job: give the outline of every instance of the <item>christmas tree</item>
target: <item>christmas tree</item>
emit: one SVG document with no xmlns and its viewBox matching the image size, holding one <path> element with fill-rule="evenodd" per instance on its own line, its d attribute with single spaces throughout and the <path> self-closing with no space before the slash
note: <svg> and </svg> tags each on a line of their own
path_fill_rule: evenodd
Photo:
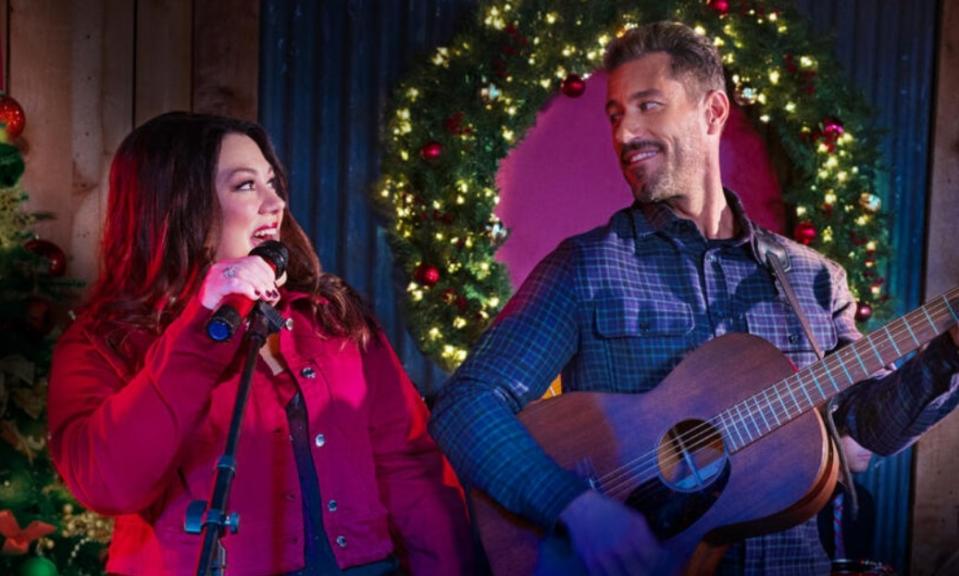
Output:
<svg viewBox="0 0 959 576">
<path fill-rule="evenodd" d="M 0 463 L 0 574 L 24 576 L 102 574 L 106 543 L 110 538 L 111 522 L 83 509 L 70 495 L 59 479 L 47 455 L 46 404 L 47 377 L 53 345 L 67 317 L 63 306 L 78 285 L 64 278 L 66 259 L 64 252 L 54 243 L 34 237 L 29 229 L 40 215 L 27 213 L 24 208 L 25 194 L 20 183 L 26 165 L 15 143 L 24 125 L 23 111 L 11 97 L 0 94 L 0 266 Z"/>
</svg>

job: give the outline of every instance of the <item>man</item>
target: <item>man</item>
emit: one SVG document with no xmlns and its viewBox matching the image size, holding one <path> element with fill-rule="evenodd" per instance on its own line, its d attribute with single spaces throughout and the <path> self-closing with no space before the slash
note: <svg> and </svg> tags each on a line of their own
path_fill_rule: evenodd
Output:
<svg viewBox="0 0 959 576">
<path fill-rule="evenodd" d="M 542 394 L 556 374 L 561 371 L 565 389 L 639 393 L 655 387 L 686 354 L 711 338 L 730 332 L 751 332 L 774 343 L 799 367 L 817 359 L 793 311 L 778 296 L 774 281 L 753 253 L 754 228 L 734 195 L 721 187 L 719 141 L 729 110 L 720 58 L 710 42 L 679 23 L 658 23 L 630 31 L 608 48 L 605 65 L 609 73 L 607 109 L 615 151 L 637 202 L 614 215 L 606 226 L 564 241 L 537 266 L 438 397 L 430 427 L 464 481 L 483 490 L 503 505 L 548 530 L 563 526 L 573 550 L 591 574 L 654 574 L 659 548 L 642 515 L 592 489 L 575 473 L 561 468 L 540 449 L 514 415 Z M 846 397 L 837 415 L 863 444 L 882 454 L 898 451 L 953 408 L 959 399 L 953 375 L 959 370 L 959 329 L 941 336 L 899 370 L 857 385 Z M 828 352 L 860 337 L 853 320 L 855 305 L 840 267 L 808 248 L 783 238 L 791 263 L 790 278 L 820 346 Z M 724 558 L 723 571 L 757 574 L 828 574 L 829 563 L 812 520 L 787 531 L 748 540 Z"/>
</svg>

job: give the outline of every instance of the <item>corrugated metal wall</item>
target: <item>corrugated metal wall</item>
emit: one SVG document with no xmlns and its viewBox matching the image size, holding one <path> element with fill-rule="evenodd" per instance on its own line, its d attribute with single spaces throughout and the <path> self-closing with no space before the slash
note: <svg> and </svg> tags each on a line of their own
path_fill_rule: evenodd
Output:
<svg viewBox="0 0 959 576">
<path fill-rule="evenodd" d="M 933 105 L 938 3 L 934 0 L 899 1 L 895 0 L 796 0 L 797 7 L 809 17 L 814 31 L 834 38 L 835 55 L 850 78 L 874 108 L 878 125 L 888 131 L 880 144 L 888 170 L 880 191 L 885 197 L 885 207 L 890 215 L 890 239 L 895 259 L 887 278 L 888 291 L 896 297 L 900 314 L 920 305 L 921 295 L 928 177 L 930 161 L 930 127 Z M 912 449 L 882 460 L 863 478 L 864 486 L 875 496 L 877 509 L 876 555 L 904 573 L 908 565 L 908 545 L 911 526 L 910 497 Z"/>
<path fill-rule="evenodd" d="M 419 353 L 404 327 L 389 248 L 367 196 L 378 172 L 380 122 L 387 108 L 392 87 L 413 61 L 452 36 L 462 18 L 470 18 L 476 0 L 264 0 L 261 12 L 260 118 L 272 135 L 292 177 L 292 209 L 314 241 L 325 267 L 339 274 L 370 299 L 414 381 L 429 395 L 442 385 L 443 373 Z M 808 16 L 816 33 L 833 35 L 839 61 L 876 110 L 879 125 L 889 129 L 881 147 L 890 172 L 878 192 L 886 193 L 896 265 L 888 278 L 889 289 L 899 299 L 901 311 L 917 305 L 920 297 L 927 174 L 937 6 L 936 0 L 796 0 L 797 7 Z M 866 483 L 877 498 L 880 528 L 877 541 L 880 558 L 905 570 L 911 453 L 885 459 L 869 476 Z"/>
<path fill-rule="evenodd" d="M 437 390 L 446 376 L 434 364 L 423 357 L 404 327 L 391 254 L 383 231 L 368 199 L 368 191 L 378 175 L 380 122 L 386 112 L 392 87 L 412 62 L 452 36 L 460 19 L 471 17 L 474 2 L 462 0 L 284 0 L 264 2 L 261 9 L 260 119 L 272 135 L 280 155 L 290 172 L 293 212 L 313 240 L 325 268 L 336 273 L 369 298 L 413 380 L 428 395 Z"/>
</svg>

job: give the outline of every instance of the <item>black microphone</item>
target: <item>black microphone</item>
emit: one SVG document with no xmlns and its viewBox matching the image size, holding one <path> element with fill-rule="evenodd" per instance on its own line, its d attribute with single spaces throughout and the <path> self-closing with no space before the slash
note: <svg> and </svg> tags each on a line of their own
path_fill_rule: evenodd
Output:
<svg viewBox="0 0 959 576">
<path fill-rule="evenodd" d="M 234 293 L 226 296 L 222 299 L 219 307 L 207 323 L 206 330 L 209 337 L 216 342 L 221 342 L 229 340 L 237 329 L 255 306 L 256 302 L 244 295 Z M 270 240 L 257 245 L 248 255 L 252 256 L 259 256 L 273 268 L 277 278 L 285 273 L 288 261 L 288 250 L 280 241 Z"/>
</svg>

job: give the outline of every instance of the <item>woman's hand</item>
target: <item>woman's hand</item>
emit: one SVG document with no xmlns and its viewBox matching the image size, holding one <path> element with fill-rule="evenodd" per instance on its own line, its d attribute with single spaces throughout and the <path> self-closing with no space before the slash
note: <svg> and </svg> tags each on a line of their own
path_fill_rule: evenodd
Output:
<svg viewBox="0 0 959 576">
<path fill-rule="evenodd" d="M 210 267 L 200 290 L 200 299 L 203 306 L 211 310 L 216 309 L 224 297 L 230 294 L 241 294 L 252 300 L 263 300 L 272 304 L 279 300 L 278 284 L 274 269 L 258 256 L 246 256 L 241 258 L 223 260 L 216 262 Z"/>
</svg>

